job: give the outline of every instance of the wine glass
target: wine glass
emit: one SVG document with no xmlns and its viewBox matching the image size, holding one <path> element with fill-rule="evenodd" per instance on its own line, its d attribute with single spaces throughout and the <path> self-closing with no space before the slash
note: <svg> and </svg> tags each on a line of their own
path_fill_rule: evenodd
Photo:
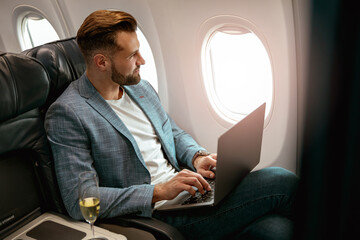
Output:
<svg viewBox="0 0 360 240">
<path fill-rule="evenodd" d="M 97 237 L 95 238 L 94 229 L 94 223 L 99 215 L 100 205 L 100 196 L 97 177 L 96 173 L 91 171 L 88 171 L 79 173 L 79 203 L 82 214 L 86 221 L 90 224 L 93 237 L 91 239 L 107 239 L 102 237 L 101 238 Z"/>
</svg>

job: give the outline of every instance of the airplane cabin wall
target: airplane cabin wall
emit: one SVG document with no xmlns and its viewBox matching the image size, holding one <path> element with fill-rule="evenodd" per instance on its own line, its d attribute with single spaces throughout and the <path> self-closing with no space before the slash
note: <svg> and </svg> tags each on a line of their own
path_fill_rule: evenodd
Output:
<svg viewBox="0 0 360 240">
<path fill-rule="evenodd" d="M 227 124 L 214 117 L 210 109 L 202 80 L 201 63 L 201 55 L 200 50 L 202 46 L 201 29 L 203 24 L 212 17 L 222 15 L 231 15 L 244 18 L 251 22 L 264 37 L 268 45 L 273 66 L 274 88 L 274 101 L 271 115 L 266 121 L 261 158 L 261 162 L 258 168 L 269 166 L 280 166 L 296 172 L 297 136 L 297 87 L 296 50 L 294 24 L 293 6 L 291 1 L 258 1 L 246 0 L 210 1 L 206 0 L 198 1 L 154 1 L 149 3 L 153 11 L 153 17 L 157 27 L 162 49 L 167 75 L 169 102 L 169 111 L 179 125 L 191 133 L 196 139 L 200 143 L 211 151 L 216 151 L 217 137 L 229 128 Z"/>
<path fill-rule="evenodd" d="M 215 16 L 235 16 L 245 19 L 250 22 L 262 36 L 262 40 L 266 43 L 273 69 L 273 106 L 265 124 L 261 158 L 258 168 L 269 166 L 281 166 L 296 173 L 298 117 L 298 73 L 297 62 L 304 60 L 296 54 L 303 49 L 303 44 L 298 44 L 295 37 L 301 35 L 304 31 L 296 31 L 294 27 L 302 24 L 301 15 L 295 11 L 306 11 L 301 1 L 275 0 L 271 1 L 263 0 L 225 0 L 221 1 L 211 0 L 134 0 L 130 1 L 122 0 L 107 0 L 97 1 L 79 0 L 75 1 L 69 0 L 27 0 L 25 4 L 35 7 L 44 14 L 57 31 L 61 38 L 75 36 L 78 28 L 86 16 L 93 11 L 99 9 L 117 9 L 129 12 L 138 20 L 140 28 L 148 40 L 153 52 L 157 69 L 159 89 L 159 95 L 165 108 L 177 123 L 181 127 L 192 135 L 202 145 L 210 151 L 216 152 L 217 138 L 230 127 L 228 123 L 215 116 L 210 108 L 202 79 L 201 52 L 206 24 Z M 2 24 L 0 35 L 0 49 L 4 44 L 4 50 L 14 52 L 21 51 L 16 35 L 15 27 Z M 19 5 L 23 4 L 24 0 L 5 0 L 0 3 L 0 19 L 1 23 L 12 21 L 14 26 L 13 10 Z"/>
<path fill-rule="evenodd" d="M 58 5 L 57 1 L 35 0 L 1 0 L 0 5 L 0 42 L 3 41 L 4 45 L 4 49 L 0 49 L 1 50 L 5 50 L 9 52 L 21 52 L 21 48 L 18 40 L 17 33 L 17 16 L 31 9 L 39 12 L 43 14 L 52 25 L 59 35 L 60 39 L 65 38 L 70 35 L 70 34 L 64 21 L 64 18 L 61 11 L 59 11 Z M 0 45 L 1 48 L 1 42 Z"/>
</svg>

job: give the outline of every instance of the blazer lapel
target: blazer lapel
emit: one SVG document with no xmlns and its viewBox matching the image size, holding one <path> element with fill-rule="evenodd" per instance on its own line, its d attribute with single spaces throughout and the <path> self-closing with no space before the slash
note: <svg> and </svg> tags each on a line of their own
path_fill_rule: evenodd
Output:
<svg viewBox="0 0 360 240">
<path fill-rule="evenodd" d="M 126 87 L 124 87 L 127 93 L 136 104 L 141 108 L 152 124 L 157 134 L 162 133 L 162 123 L 158 117 L 158 114 L 154 111 L 154 107 L 152 102 L 145 93 L 138 90 L 130 87 L 131 88 L 124 86 Z"/>
<path fill-rule="evenodd" d="M 133 86 L 124 86 L 127 93 L 136 104 L 141 108 L 152 124 L 159 139 L 162 144 L 163 149 L 167 155 L 169 161 L 176 169 L 180 169 L 178 163 L 171 152 L 167 143 L 166 138 L 171 136 L 166 136 L 163 131 L 162 125 L 163 123 L 159 117 L 159 113 L 156 111 L 160 111 L 161 106 L 159 102 L 154 100 L 151 96 L 146 89 L 141 87 L 132 85 Z M 137 85 L 141 85 L 141 81 L 140 83 Z"/>
<path fill-rule="evenodd" d="M 103 117 L 121 134 L 129 140 L 132 144 L 138 157 L 141 161 L 145 168 L 147 168 L 137 144 L 134 138 L 125 125 L 116 114 L 109 105 L 98 92 L 91 83 L 86 76 L 85 73 L 79 80 L 79 89 L 80 95 L 86 99 L 87 103 Z"/>
</svg>

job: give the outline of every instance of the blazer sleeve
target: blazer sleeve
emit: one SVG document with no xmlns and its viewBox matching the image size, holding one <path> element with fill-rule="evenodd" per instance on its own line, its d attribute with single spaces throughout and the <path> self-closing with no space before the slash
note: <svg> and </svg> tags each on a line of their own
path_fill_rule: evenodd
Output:
<svg viewBox="0 0 360 240">
<path fill-rule="evenodd" d="M 54 159 L 55 170 L 63 201 L 70 216 L 75 219 L 83 219 L 78 202 L 78 176 L 81 171 L 95 171 L 94 164 L 94 160 L 92 155 L 90 139 L 87 131 L 84 127 L 84 122 L 87 119 L 81 119 L 76 113 L 71 106 L 61 103 L 55 102 L 49 109 L 46 116 L 45 126 L 52 150 Z M 101 186 L 100 180 L 100 213 L 99 218 L 105 218 L 123 215 L 130 214 L 148 217 L 152 215 L 152 201 L 154 186 L 149 184 L 136 185 L 125 188 L 111 188 Z"/>
<path fill-rule="evenodd" d="M 196 170 L 193 165 L 192 161 L 194 156 L 197 151 L 202 150 L 206 150 L 198 144 L 191 136 L 177 125 L 174 120 L 173 121 L 169 115 L 170 122 L 172 127 L 172 132 L 173 134 L 176 153 L 176 157 L 181 164 L 194 171 L 196 171 Z"/>
</svg>

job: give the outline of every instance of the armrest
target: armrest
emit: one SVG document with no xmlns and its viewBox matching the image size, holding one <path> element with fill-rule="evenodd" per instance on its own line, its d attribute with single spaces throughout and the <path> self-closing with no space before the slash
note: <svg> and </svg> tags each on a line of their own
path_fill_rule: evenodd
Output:
<svg viewBox="0 0 360 240">
<path fill-rule="evenodd" d="M 108 224 L 114 225 L 118 225 L 124 227 L 130 227 L 140 229 L 150 233 L 157 239 L 164 240 L 185 240 L 182 234 L 174 227 L 166 223 L 161 221 L 154 218 L 149 218 L 129 216 L 122 216 L 104 220 L 99 220 L 96 225 L 98 225 L 104 228 L 108 228 L 105 226 Z"/>
</svg>

